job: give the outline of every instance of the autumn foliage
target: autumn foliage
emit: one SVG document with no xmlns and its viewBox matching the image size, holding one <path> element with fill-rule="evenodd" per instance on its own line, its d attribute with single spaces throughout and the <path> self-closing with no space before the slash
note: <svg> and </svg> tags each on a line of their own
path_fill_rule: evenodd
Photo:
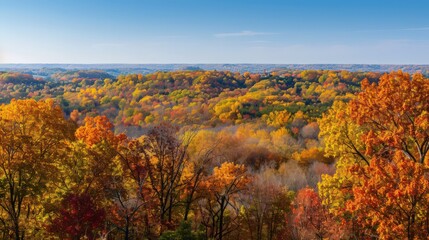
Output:
<svg viewBox="0 0 429 240">
<path fill-rule="evenodd" d="M 331 237 L 335 232 L 333 231 L 336 226 L 331 217 L 325 206 L 323 206 L 320 198 L 314 190 L 310 188 L 304 188 L 299 190 L 295 198 L 293 212 L 293 219 L 292 219 L 295 230 L 296 237 L 300 239 L 323 239 L 327 237 Z M 341 231 L 337 227 L 336 231 Z"/>
<path fill-rule="evenodd" d="M 85 194 L 78 195 L 70 194 L 65 196 L 61 203 L 61 208 L 57 217 L 54 219 L 49 227 L 49 231 L 56 233 L 64 239 L 79 239 L 83 238 L 92 239 L 96 239 L 102 235 L 99 231 L 102 229 L 106 214 L 103 209 L 98 209 L 97 207 L 89 195 Z"/>
<path fill-rule="evenodd" d="M 376 235 L 383 239 L 399 238 L 404 239 L 425 239 L 429 233 L 426 225 L 428 213 L 427 209 L 429 197 L 428 193 L 427 154 L 429 147 L 429 129 L 427 125 L 429 105 L 429 81 L 420 74 L 415 74 L 412 78 L 407 74 L 399 71 L 384 75 L 378 83 L 362 82 L 362 92 L 345 107 L 339 108 L 324 117 L 329 119 L 334 114 L 338 116 L 332 123 L 322 122 L 322 127 L 333 127 L 338 123 L 341 128 L 331 132 L 336 135 L 333 139 L 331 133 L 322 131 L 322 136 L 326 136 L 326 143 L 341 146 L 336 149 L 329 150 L 331 154 L 343 154 L 338 163 L 338 172 L 333 176 L 325 176 L 319 187 L 325 199 L 325 203 L 337 216 L 342 217 L 349 226 L 356 226 L 350 234 L 362 237 Z M 342 123 L 344 118 L 349 124 Z M 353 136 L 359 136 L 354 141 Z"/>
<path fill-rule="evenodd" d="M 426 239 L 429 234 L 429 80 L 419 73 L 412 75 L 400 71 L 387 74 L 323 70 L 287 70 L 261 74 L 198 70 L 121 75 L 116 78 L 98 71 L 72 72 L 56 75 L 60 81 L 46 83 L 25 75 L 1 73 L 0 89 L 4 94 L 0 109 L 0 239 L 250 239 Z M 36 99 L 10 100 L 14 97 Z M 97 80 L 97 76 L 110 78 Z"/>
</svg>

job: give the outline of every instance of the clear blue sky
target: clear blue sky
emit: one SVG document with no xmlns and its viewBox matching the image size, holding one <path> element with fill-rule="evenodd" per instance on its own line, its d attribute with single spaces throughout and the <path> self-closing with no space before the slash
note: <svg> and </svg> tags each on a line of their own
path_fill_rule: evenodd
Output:
<svg viewBox="0 0 429 240">
<path fill-rule="evenodd" d="M 32 0 L 0 0 L 0 63 L 311 63 L 363 63 L 386 64 L 429 64 L 429 1 L 425 0 L 235 0 Z"/>
</svg>

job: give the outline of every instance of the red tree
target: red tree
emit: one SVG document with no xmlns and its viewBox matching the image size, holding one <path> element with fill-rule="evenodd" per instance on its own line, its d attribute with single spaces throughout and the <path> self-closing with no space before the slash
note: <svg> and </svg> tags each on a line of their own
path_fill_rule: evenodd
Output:
<svg viewBox="0 0 429 240">
<path fill-rule="evenodd" d="M 99 210 L 88 194 L 70 194 L 65 196 L 62 202 L 58 217 L 54 219 L 48 229 L 50 232 L 58 234 L 63 239 L 70 239 L 77 240 L 85 237 L 88 239 L 96 239 L 96 232 L 101 229 L 105 218 L 105 211 L 102 209 Z"/>
<path fill-rule="evenodd" d="M 328 212 L 326 208 L 322 205 L 321 200 L 316 192 L 312 189 L 307 187 L 298 191 L 297 195 L 295 199 L 293 213 L 293 223 L 296 233 L 300 239 L 324 239 L 327 237 L 337 238 L 332 236 L 330 230 L 333 226 L 334 223 Z"/>
</svg>

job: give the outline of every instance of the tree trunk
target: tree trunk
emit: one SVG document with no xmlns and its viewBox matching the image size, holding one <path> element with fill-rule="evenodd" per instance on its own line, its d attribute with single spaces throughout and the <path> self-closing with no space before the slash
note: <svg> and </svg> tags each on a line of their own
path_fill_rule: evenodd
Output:
<svg viewBox="0 0 429 240">
<path fill-rule="evenodd" d="M 127 215 L 126 219 L 125 232 L 125 236 L 124 240 L 129 240 L 129 218 Z"/>
<path fill-rule="evenodd" d="M 14 220 L 14 234 L 15 240 L 21 240 L 20 235 L 20 230 L 19 223 L 18 221 L 20 220 Z"/>
<path fill-rule="evenodd" d="M 221 207 L 219 223 L 219 240 L 222 240 L 223 234 L 223 218 L 224 212 L 225 196 L 222 196 L 221 202 L 221 206 L 219 207 Z"/>
</svg>

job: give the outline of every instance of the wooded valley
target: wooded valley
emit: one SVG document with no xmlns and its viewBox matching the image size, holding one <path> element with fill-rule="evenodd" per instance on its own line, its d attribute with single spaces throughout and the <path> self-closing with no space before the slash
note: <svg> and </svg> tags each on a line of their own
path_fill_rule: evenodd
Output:
<svg viewBox="0 0 429 240">
<path fill-rule="evenodd" d="M 0 171 L 0 238 L 9 239 L 271 239 L 426 239 L 429 233 L 429 81 L 424 74 L 395 71 L 388 73 L 335 70 L 280 70 L 262 73 L 191 70 L 113 76 L 101 70 L 71 70 L 58 72 L 42 78 L 31 74 L 7 71 L 0 72 Z"/>
</svg>

